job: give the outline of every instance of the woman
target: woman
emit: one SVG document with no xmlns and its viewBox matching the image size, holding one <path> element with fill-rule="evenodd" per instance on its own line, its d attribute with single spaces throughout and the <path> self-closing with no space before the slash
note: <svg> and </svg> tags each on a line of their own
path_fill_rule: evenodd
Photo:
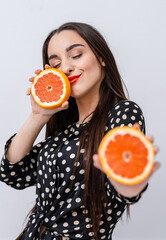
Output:
<svg viewBox="0 0 166 240">
<path fill-rule="evenodd" d="M 45 68 L 51 67 L 61 69 L 68 77 L 71 84 L 71 97 L 58 108 L 53 110 L 46 110 L 39 107 L 31 96 L 32 112 L 27 120 L 18 133 L 7 142 L 6 151 L 1 164 L 1 180 L 17 189 L 23 189 L 36 184 L 36 204 L 30 215 L 27 226 L 17 239 L 87 239 L 112 239 L 112 232 L 117 222 L 123 213 L 127 206 L 138 201 L 146 187 L 150 176 L 143 182 L 134 186 L 128 186 L 118 183 L 107 177 L 101 166 L 99 157 L 96 153 L 101 140 L 107 131 L 117 126 L 130 125 L 140 129 L 145 132 L 144 118 L 141 110 L 138 105 L 126 99 L 120 75 L 113 56 L 105 41 L 98 31 L 86 24 L 80 23 L 66 23 L 58 29 L 51 32 L 43 45 L 43 63 Z M 45 140 L 33 147 L 34 141 L 45 124 L 47 124 Z M 156 162 L 151 174 L 160 166 Z M 36 70 L 36 74 L 42 70 Z M 30 95 L 29 89 L 26 95 Z"/>
</svg>

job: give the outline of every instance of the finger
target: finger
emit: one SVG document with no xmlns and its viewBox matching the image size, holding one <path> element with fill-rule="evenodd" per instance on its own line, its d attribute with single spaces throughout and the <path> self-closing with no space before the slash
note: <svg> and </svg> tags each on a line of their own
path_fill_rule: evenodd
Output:
<svg viewBox="0 0 166 240">
<path fill-rule="evenodd" d="M 161 164 L 159 162 L 155 162 L 153 166 L 152 170 L 149 177 L 150 177 L 160 168 Z"/>
<path fill-rule="evenodd" d="M 67 109 L 69 105 L 69 103 L 70 102 L 67 101 L 63 102 L 61 106 L 63 109 Z"/>
<path fill-rule="evenodd" d="M 35 74 L 39 74 L 42 70 L 40 69 L 38 69 L 34 71 Z"/>
<path fill-rule="evenodd" d="M 159 148 L 156 146 L 154 146 L 153 149 L 154 149 L 154 153 L 157 154 L 159 152 Z"/>
<path fill-rule="evenodd" d="M 140 125 L 137 123 L 136 122 L 133 126 L 133 128 L 138 129 L 136 130 L 140 130 Z"/>
<path fill-rule="evenodd" d="M 101 164 L 99 156 L 96 154 L 93 155 L 93 160 L 94 166 L 103 172 L 104 172 Z"/>
<path fill-rule="evenodd" d="M 52 67 L 48 64 L 45 64 L 45 69 L 48 69 Z"/>
<path fill-rule="evenodd" d="M 148 138 L 146 139 L 149 139 L 152 144 L 154 141 L 154 137 L 150 135 L 146 137 Z"/>
<path fill-rule="evenodd" d="M 30 80 L 28 81 L 33 82 L 34 78 L 35 77 L 32 77 L 28 79 Z"/>
<path fill-rule="evenodd" d="M 28 90 L 27 88 L 26 95 L 29 95 L 27 96 L 31 95 L 31 89 L 29 88 Z"/>
<path fill-rule="evenodd" d="M 155 172 L 160 168 L 161 164 L 158 162 L 156 162 L 154 163 L 153 172 Z"/>
</svg>

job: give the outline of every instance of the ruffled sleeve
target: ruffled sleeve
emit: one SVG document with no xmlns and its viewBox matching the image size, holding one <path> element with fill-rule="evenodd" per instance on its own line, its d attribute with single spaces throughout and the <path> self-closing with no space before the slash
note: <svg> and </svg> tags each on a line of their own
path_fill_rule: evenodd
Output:
<svg viewBox="0 0 166 240">
<path fill-rule="evenodd" d="M 12 163 L 8 160 L 6 156 L 6 152 L 12 140 L 15 135 L 13 135 L 7 142 L 5 146 L 5 152 L 3 157 L 2 158 L 0 166 L 0 181 L 4 182 L 8 185 L 16 189 L 23 189 L 27 187 L 32 186 L 36 184 L 37 174 L 37 158 L 40 151 L 44 145 L 48 142 L 50 137 L 46 140 L 45 140 L 34 146 L 31 150 L 26 156 L 16 163 Z"/>
<path fill-rule="evenodd" d="M 107 178 L 106 185 L 107 190 L 107 194 L 110 198 L 110 196 L 115 198 L 119 203 L 122 203 L 126 205 L 130 205 L 135 203 L 139 201 L 142 195 L 146 190 L 148 186 L 148 183 L 145 187 L 138 195 L 131 197 L 126 197 L 118 193 L 113 186 L 109 180 L 108 176 Z"/>
</svg>

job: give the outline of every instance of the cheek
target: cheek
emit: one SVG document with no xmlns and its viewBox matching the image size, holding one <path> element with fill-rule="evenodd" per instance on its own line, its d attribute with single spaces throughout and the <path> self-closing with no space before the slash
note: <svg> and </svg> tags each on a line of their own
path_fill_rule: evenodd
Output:
<svg viewBox="0 0 166 240">
<path fill-rule="evenodd" d="M 96 57 L 92 56 L 87 57 L 84 61 L 84 66 L 83 70 L 87 72 L 88 74 L 93 75 L 97 75 L 101 72 L 101 68 L 100 64 L 97 60 Z"/>
</svg>

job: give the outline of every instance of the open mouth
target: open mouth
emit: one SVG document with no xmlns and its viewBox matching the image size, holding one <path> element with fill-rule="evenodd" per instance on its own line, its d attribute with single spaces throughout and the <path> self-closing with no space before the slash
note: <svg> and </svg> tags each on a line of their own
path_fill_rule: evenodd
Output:
<svg viewBox="0 0 166 240">
<path fill-rule="evenodd" d="M 82 74 L 78 75 L 74 75 L 69 77 L 68 78 L 70 82 L 70 84 L 72 84 L 76 82 L 79 78 L 81 75 Z"/>
</svg>

